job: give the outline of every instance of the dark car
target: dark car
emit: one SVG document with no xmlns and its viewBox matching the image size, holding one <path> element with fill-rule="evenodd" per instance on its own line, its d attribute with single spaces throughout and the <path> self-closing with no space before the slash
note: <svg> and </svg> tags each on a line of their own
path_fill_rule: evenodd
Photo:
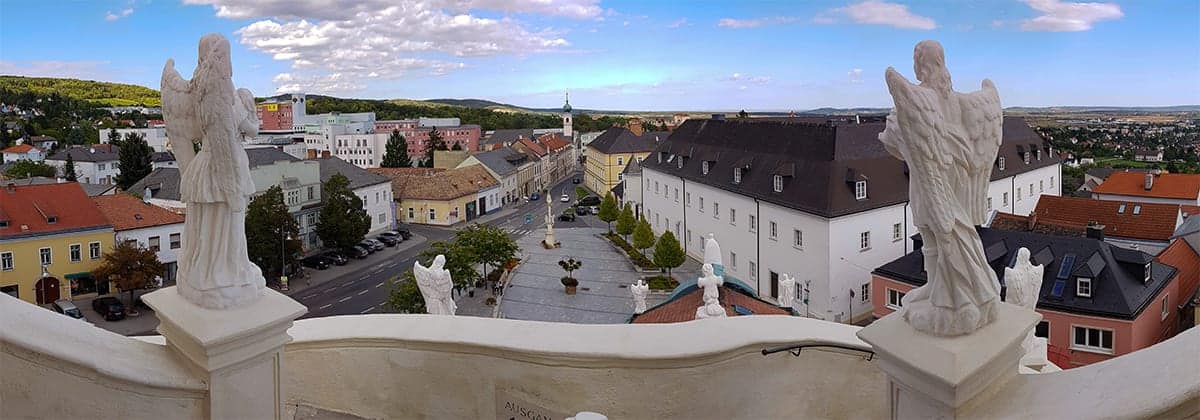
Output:
<svg viewBox="0 0 1200 420">
<path fill-rule="evenodd" d="M 73 318 L 80 319 L 84 318 L 82 312 L 69 300 L 61 299 L 52 303 L 52 308 L 57 312 Z"/>
<path fill-rule="evenodd" d="M 363 259 L 367 257 L 370 253 L 367 249 L 356 245 L 346 250 L 345 253 L 348 256 L 355 259 Z"/>
<path fill-rule="evenodd" d="M 383 242 L 375 239 L 368 239 L 363 239 L 362 243 L 368 244 L 372 247 L 373 251 L 380 251 L 386 248 Z"/>
<path fill-rule="evenodd" d="M 562 214 L 557 218 L 561 221 L 568 222 L 573 222 L 577 219 L 575 214 Z"/>
<path fill-rule="evenodd" d="M 596 196 L 588 196 L 580 199 L 577 205 L 582 206 L 597 206 L 601 203 L 601 199 Z"/>
<path fill-rule="evenodd" d="M 411 239 L 412 235 L 411 231 L 406 227 L 398 227 L 392 232 L 396 232 L 405 240 Z"/>
<path fill-rule="evenodd" d="M 580 184 L 581 182 L 582 181 L 578 178 L 574 178 L 572 181 L 573 184 Z"/>
<path fill-rule="evenodd" d="M 390 247 L 397 245 L 401 240 L 399 235 L 391 236 L 393 235 L 380 235 L 374 238 L 385 245 L 385 246 Z"/>
<path fill-rule="evenodd" d="M 586 215 L 590 214 L 590 207 L 588 206 L 579 206 L 575 207 L 575 213 L 578 215 Z"/>
<path fill-rule="evenodd" d="M 93 309 L 107 321 L 117 321 L 125 318 L 125 305 L 113 296 L 96 298 L 92 302 Z"/>
<path fill-rule="evenodd" d="M 311 256 L 305 258 L 301 260 L 301 264 L 305 267 L 311 268 L 315 268 L 321 270 L 329 268 L 330 262 L 326 259 L 320 256 Z"/>
<path fill-rule="evenodd" d="M 355 246 L 362 248 L 368 252 L 368 254 L 373 254 L 376 250 L 374 244 L 365 239 Z"/>
<path fill-rule="evenodd" d="M 340 266 L 345 265 L 349 262 L 346 256 L 339 252 L 334 251 L 330 251 L 319 255 L 331 263 Z"/>
</svg>

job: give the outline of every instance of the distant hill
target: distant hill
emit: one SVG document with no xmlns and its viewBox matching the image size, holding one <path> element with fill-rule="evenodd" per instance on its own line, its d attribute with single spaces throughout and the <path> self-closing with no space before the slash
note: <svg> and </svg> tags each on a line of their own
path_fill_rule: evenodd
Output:
<svg viewBox="0 0 1200 420">
<path fill-rule="evenodd" d="M 1063 106 L 1041 107 L 1011 107 L 1005 108 L 1005 112 L 1037 114 L 1057 114 L 1100 113 L 1177 113 L 1200 112 L 1200 105 L 1181 105 L 1177 106 L 1145 107 L 1103 106 Z"/>
<path fill-rule="evenodd" d="M 31 77 L 0 75 L 0 89 L 4 89 L 18 93 L 30 92 L 38 96 L 44 96 L 54 93 L 78 100 L 83 100 L 105 106 L 134 106 L 138 105 L 156 107 L 161 105 L 160 92 L 142 86 L 127 84 L 63 78 Z"/>
</svg>

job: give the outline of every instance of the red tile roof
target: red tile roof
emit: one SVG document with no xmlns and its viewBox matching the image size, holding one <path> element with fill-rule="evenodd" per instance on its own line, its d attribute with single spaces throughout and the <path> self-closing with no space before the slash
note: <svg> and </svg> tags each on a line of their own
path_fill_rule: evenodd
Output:
<svg viewBox="0 0 1200 420">
<path fill-rule="evenodd" d="M 547 150 L 555 152 L 559 151 L 570 145 L 569 141 L 563 138 L 563 136 L 557 133 L 552 133 L 541 136 L 539 142 L 546 147 Z"/>
<path fill-rule="evenodd" d="M 518 140 L 518 144 L 525 146 L 532 154 L 539 158 L 546 155 L 546 149 L 540 144 L 530 139 L 522 138 Z"/>
<path fill-rule="evenodd" d="M 1146 174 L 1137 172 L 1115 172 L 1091 192 L 1098 194 L 1110 194 L 1130 196 L 1196 200 L 1200 195 L 1200 174 L 1184 174 L 1164 173 L 1153 177 L 1152 187 L 1149 191 L 1144 188 Z"/>
<path fill-rule="evenodd" d="M 695 319 L 696 309 L 703 305 L 703 290 L 697 287 L 693 290 L 675 298 L 675 299 L 650 309 L 642 314 L 634 316 L 631 323 L 671 323 L 691 321 Z M 719 300 L 729 317 L 741 316 L 734 312 L 733 306 L 736 305 L 748 308 L 756 315 L 790 315 L 789 311 L 772 304 L 747 295 L 726 286 L 719 286 Z"/>
<path fill-rule="evenodd" d="M 184 222 L 184 216 L 160 207 L 149 204 L 131 195 L 121 193 L 119 194 L 98 196 L 92 198 L 99 209 L 112 225 L 115 231 L 120 231 L 180 223 Z"/>
<path fill-rule="evenodd" d="M 1081 237 L 1086 236 L 1086 224 L 1081 224 L 1058 220 L 1016 215 L 1007 213 L 998 212 L 988 227 L 1001 230 L 1023 232 L 1033 232 L 1058 236 Z"/>
<path fill-rule="evenodd" d="M 5 149 L 1 150 L 0 149 L 0 153 L 10 153 L 23 154 L 27 153 L 31 150 L 36 150 L 40 152 L 43 150 L 28 144 L 21 144 L 19 145 L 15 145 Z"/>
<path fill-rule="evenodd" d="M 1086 226 L 1092 221 L 1105 226 L 1104 231 L 1105 236 L 1160 241 L 1168 241 L 1180 221 L 1180 205 L 1134 202 L 1122 200 L 1098 200 L 1085 198 L 1044 195 L 1039 198 L 1037 206 L 1032 214 L 1038 220 L 1053 220 L 1065 222 L 1069 224 Z"/>
<path fill-rule="evenodd" d="M 9 239 L 47 234 L 68 232 L 110 227 L 110 224 L 77 182 L 67 182 L 54 184 L 16 185 L 5 184 L 0 187 L 0 219 L 7 222 L 7 227 L 0 227 L 0 239 Z M 52 224 L 49 219 L 55 219 Z"/>
<path fill-rule="evenodd" d="M 1179 270 L 1176 278 L 1179 282 L 1179 292 L 1183 300 L 1195 295 L 1197 287 L 1200 286 L 1200 255 L 1184 240 L 1175 240 L 1172 244 L 1162 251 L 1157 257 L 1160 262 L 1174 267 Z"/>
</svg>

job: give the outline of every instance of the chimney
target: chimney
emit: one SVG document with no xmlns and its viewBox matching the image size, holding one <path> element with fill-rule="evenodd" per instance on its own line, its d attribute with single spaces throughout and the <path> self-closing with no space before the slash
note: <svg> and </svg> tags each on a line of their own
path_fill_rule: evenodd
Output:
<svg viewBox="0 0 1200 420">
<path fill-rule="evenodd" d="M 1086 237 L 1103 241 L 1104 239 L 1104 233 L 1105 225 L 1100 224 L 1096 223 L 1089 223 L 1086 229 Z"/>
<path fill-rule="evenodd" d="M 307 155 L 307 159 L 311 160 L 312 159 L 316 159 L 317 155 L 317 150 L 315 149 L 307 149 L 306 151 Z"/>
<path fill-rule="evenodd" d="M 89 153 L 93 154 L 96 153 L 96 149 L 94 147 L 90 147 L 92 148 L 89 148 Z"/>
<path fill-rule="evenodd" d="M 861 122 L 860 118 L 858 114 L 855 114 L 855 124 L 861 124 Z"/>
<path fill-rule="evenodd" d="M 1154 180 L 1154 175 L 1150 173 L 1146 173 L 1145 176 L 1144 189 L 1149 192 L 1152 188 Z"/>
<path fill-rule="evenodd" d="M 153 198 L 152 195 L 153 194 L 151 188 L 147 186 L 147 187 L 144 188 L 143 197 L 143 201 L 148 203 L 151 198 Z"/>
<path fill-rule="evenodd" d="M 331 156 L 330 151 L 322 151 L 321 154 L 322 158 L 328 158 Z"/>
<path fill-rule="evenodd" d="M 626 127 L 635 135 L 640 137 L 643 133 L 643 128 L 641 124 L 637 123 L 632 119 Z"/>
</svg>

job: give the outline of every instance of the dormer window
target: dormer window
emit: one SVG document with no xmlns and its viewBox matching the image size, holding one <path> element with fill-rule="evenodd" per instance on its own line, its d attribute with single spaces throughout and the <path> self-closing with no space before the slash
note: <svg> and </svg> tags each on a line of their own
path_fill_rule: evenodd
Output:
<svg viewBox="0 0 1200 420">
<path fill-rule="evenodd" d="M 1092 278 L 1080 277 L 1077 280 L 1077 287 L 1076 292 L 1077 296 L 1089 298 L 1092 297 Z"/>
<path fill-rule="evenodd" d="M 735 168 L 733 172 L 733 183 L 736 184 L 740 184 L 741 180 L 742 172 L 742 168 Z"/>
<path fill-rule="evenodd" d="M 657 161 L 658 163 L 662 163 L 665 152 L 659 152 L 657 155 Z"/>
<path fill-rule="evenodd" d="M 1140 214 L 1141 206 L 1135 204 L 1133 208 L 1132 214 L 1134 215 L 1138 215 Z"/>
<path fill-rule="evenodd" d="M 677 165 L 679 169 L 682 169 L 684 165 L 684 157 L 682 156 L 680 156 L 677 162 Z"/>
<path fill-rule="evenodd" d="M 1040 149 L 1039 148 L 1036 152 L 1036 158 L 1038 161 L 1042 160 L 1042 150 Z"/>
<path fill-rule="evenodd" d="M 998 160 L 998 166 L 1001 171 L 1005 170 L 1005 158 L 1003 157 L 999 157 Z"/>
<path fill-rule="evenodd" d="M 1151 279 L 1152 274 L 1152 270 L 1151 263 L 1147 263 L 1144 268 L 1144 283 L 1148 283 Z"/>
<path fill-rule="evenodd" d="M 1030 162 L 1030 152 L 1025 152 L 1023 156 L 1024 163 L 1029 164 Z"/>
<path fill-rule="evenodd" d="M 707 175 L 709 172 L 709 168 L 710 166 L 708 161 L 703 161 L 702 163 L 701 170 L 703 175 Z"/>
<path fill-rule="evenodd" d="M 855 181 L 855 198 L 859 200 L 866 199 L 867 197 L 867 184 L 865 180 L 860 181 Z"/>
<path fill-rule="evenodd" d="M 780 175 L 773 175 L 773 188 L 774 192 L 782 192 L 783 186 L 783 177 Z"/>
<path fill-rule="evenodd" d="M 46 219 L 47 223 L 49 224 L 53 224 L 57 223 L 57 217 L 55 216 L 48 216 Z"/>
<path fill-rule="evenodd" d="M 1124 213 L 1126 209 L 1126 204 L 1123 203 L 1119 205 L 1118 210 L 1118 214 L 1124 214 Z"/>
</svg>

